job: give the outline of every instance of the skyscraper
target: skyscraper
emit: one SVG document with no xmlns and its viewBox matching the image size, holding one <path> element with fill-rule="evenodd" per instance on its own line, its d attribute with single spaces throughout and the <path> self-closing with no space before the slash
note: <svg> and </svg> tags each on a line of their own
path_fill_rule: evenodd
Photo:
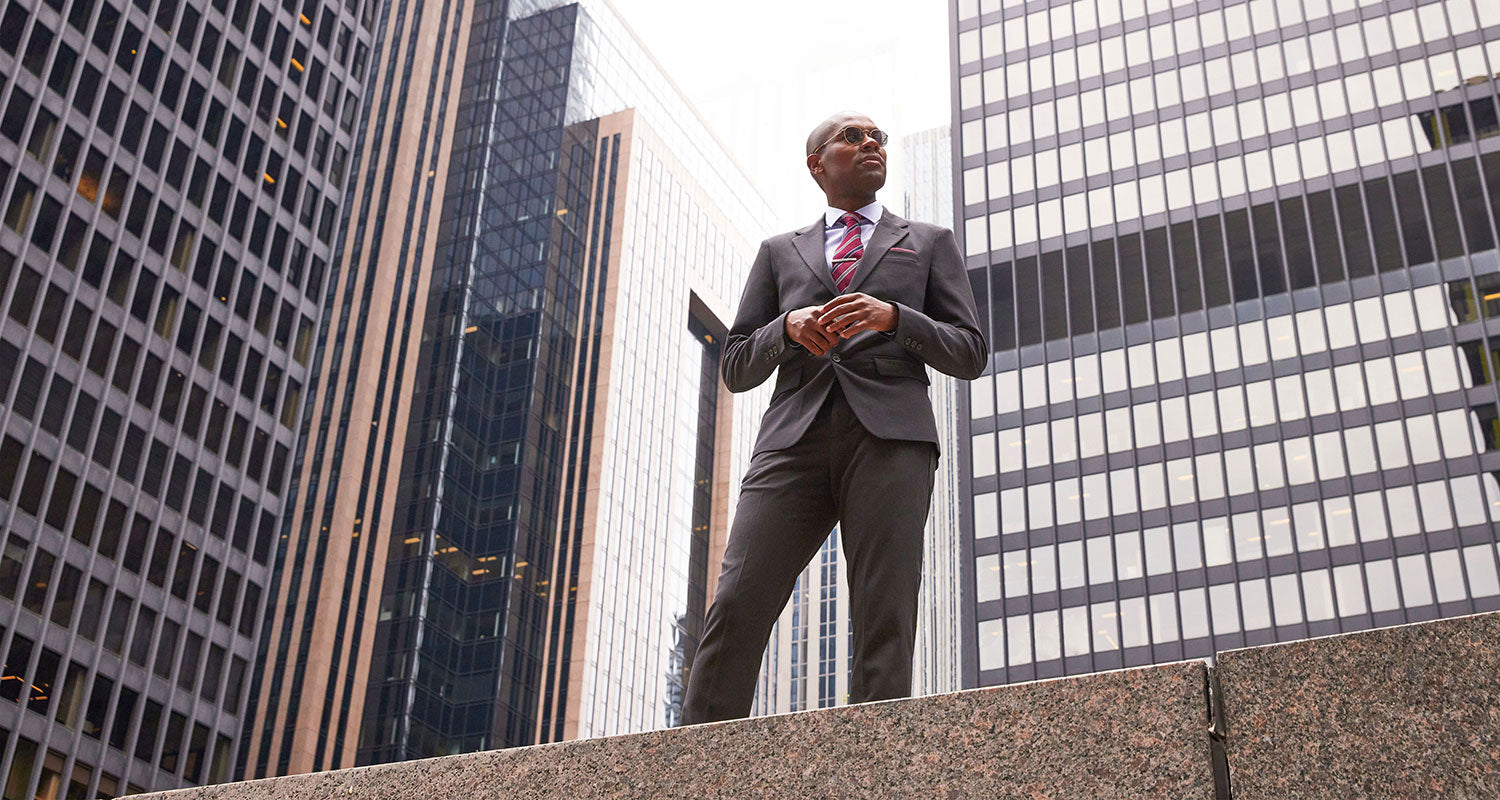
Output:
<svg viewBox="0 0 1500 800">
<path fill-rule="evenodd" d="M 986 685 L 1208 655 L 1217 650 L 1500 608 L 1495 520 L 1500 518 L 1492 317 L 1500 278 L 1496 239 L 1500 162 L 1495 74 L 1500 71 L 1500 7 L 1493 2 L 1340 0 L 988 2 L 954 3 L 955 198 L 976 293 L 991 320 L 992 363 L 966 400 L 964 481 L 974 502 L 966 517 L 966 581 L 973 591 L 964 637 L 966 685 Z"/>
<path fill-rule="evenodd" d="M 254 775 L 313 770 L 657 728 L 674 724 L 727 529 L 732 491 L 748 455 L 763 391 L 731 399 L 717 378 L 719 345 L 768 211 L 729 155 L 606 3 L 494 2 L 469 7 L 414 7 L 408 33 L 388 34 L 375 88 L 405 83 L 413 59 L 439 65 L 407 108 L 371 100 L 422 129 L 426 151 L 409 160 L 366 146 L 363 196 L 411 198 L 404 231 L 395 235 L 390 212 L 360 211 L 350 228 L 386 222 L 387 243 L 341 265 L 349 287 L 324 349 L 349 363 L 342 396 L 315 399 L 329 428 L 304 452 L 305 507 L 289 530 L 278 595 L 284 631 L 271 638 L 262 682 L 266 699 L 251 748 Z M 405 361 L 359 332 L 367 321 L 405 351 Z M 410 248 L 405 268 L 387 259 L 388 248 Z M 369 141 L 398 140 L 371 122 Z"/>
<path fill-rule="evenodd" d="M 764 715 L 846 704 L 852 660 L 846 560 L 837 528 L 797 579 L 791 598 L 772 632 L 758 682 L 753 714 Z M 959 495 L 958 381 L 929 368 L 930 393 L 939 432 L 944 436 L 927 525 L 913 669 L 913 695 L 956 691 L 961 685 L 959 649 L 961 595 L 959 510 L 965 499 Z M 899 193 L 886 200 L 894 212 L 911 219 L 952 226 L 952 161 L 949 129 L 945 126 L 899 137 L 891 149 L 900 171 Z"/>
<path fill-rule="evenodd" d="M 270 591 L 270 609 L 252 685 L 251 727 L 244 740 L 243 777 L 264 777 L 353 764 L 388 542 L 380 532 L 392 519 L 439 226 L 464 66 L 468 19 L 443 3 L 396 7 L 376 21 L 365 101 L 375 111 L 361 121 L 351 162 L 351 213 L 339 233 L 309 387 L 309 397 L 290 477 L 296 501 L 283 514 Z"/>
<path fill-rule="evenodd" d="M 959 393 L 964 384 L 951 377 L 928 368 L 931 398 L 938 430 L 944 435 L 927 526 L 913 674 L 914 696 L 956 691 L 962 687 L 960 640 L 963 601 L 961 515 L 969 500 L 961 491 L 959 463 L 965 457 L 959 443 Z M 953 227 L 951 129 L 947 125 L 900 137 L 903 179 L 902 216 Z"/>
<path fill-rule="evenodd" d="M 0 650 L 6 657 L 0 681 L 0 764 L 5 797 L 105 796 L 224 780 L 233 775 L 276 534 L 291 487 L 287 479 L 328 269 L 340 221 L 375 4 L 77 0 L 41 3 L 12 0 L 0 7 L 0 209 L 0 293 L 6 313 L 0 332 L 0 520 L 5 538 L 0 563 Z"/>
</svg>

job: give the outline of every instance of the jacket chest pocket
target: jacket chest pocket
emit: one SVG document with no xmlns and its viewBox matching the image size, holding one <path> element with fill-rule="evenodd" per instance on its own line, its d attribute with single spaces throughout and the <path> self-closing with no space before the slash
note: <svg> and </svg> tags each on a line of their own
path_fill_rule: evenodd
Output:
<svg viewBox="0 0 1500 800">
<path fill-rule="evenodd" d="M 879 263 L 859 290 L 886 299 L 900 301 L 919 309 L 924 305 L 929 266 L 907 256 L 887 254 Z"/>
<path fill-rule="evenodd" d="M 929 384 L 929 379 L 925 367 L 921 364 L 904 358 L 877 356 L 873 359 L 876 372 L 883 377 L 897 377 L 917 380 L 924 384 Z"/>
</svg>

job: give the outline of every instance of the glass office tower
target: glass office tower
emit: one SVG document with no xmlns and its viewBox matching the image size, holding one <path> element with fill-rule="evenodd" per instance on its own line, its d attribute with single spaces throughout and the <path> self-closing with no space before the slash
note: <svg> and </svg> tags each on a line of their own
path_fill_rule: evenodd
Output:
<svg viewBox="0 0 1500 800">
<path fill-rule="evenodd" d="M 0 7 L 0 291 L 0 526 L 5 536 L 0 562 L 0 732 L 4 798 L 96 797 L 226 780 L 233 773 L 280 515 L 292 490 L 287 479 L 325 281 L 343 208 L 343 193 L 375 3 L 139 0 L 9 0 Z"/>
<path fill-rule="evenodd" d="M 913 674 L 913 696 L 957 691 L 962 688 L 960 640 L 963 601 L 961 525 L 962 509 L 971 501 L 961 492 L 959 464 L 964 457 L 959 442 L 960 420 L 959 393 L 964 384 L 951 377 L 928 368 L 929 392 L 938 429 L 943 438 L 927 526 Z M 907 218 L 953 227 L 951 128 L 946 125 L 900 137 L 903 181 L 902 215 Z"/>
<path fill-rule="evenodd" d="M 257 662 L 250 685 L 251 703 L 237 776 L 254 778 L 350 766 L 354 762 L 378 608 L 379 576 L 384 573 L 386 542 L 378 533 L 393 513 L 425 310 L 425 293 L 430 283 L 469 36 L 471 21 L 473 5 L 397 4 L 381 12 L 372 36 L 362 104 L 371 111 L 358 121 L 350 161 L 348 222 L 338 233 L 307 390 L 307 404 L 288 478 L 293 496 L 281 520 Z"/>
<path fill-rule="evenodd" d="M 771 633 L 751 713 L 765 715 L 847 704 L 852 658 L 852 623 L 848 605 L 847 564 L 837 528 L 795 582 L 793 593 Z M 929 368 L 930 395 L 939 432 L 944 438 L 924 537 L 923 574 L 919 596 L 912 694 L 921 695 L 955 691 L 961 687 L 959 640 L 961 611 L 960 508 L 967 500 L 959 495 L 958 382 Z M 950 130 L 945 126 L 899 137 L 892 149 L 900 175 L 900 191 L 884 199 L 894 213 L 913 220 L 952 226 L 952 167 Z"/>
<path fill-rule="evenodd" d="M 991 365 L 966 398 L 964 481 L 975 502 L 966 517 L 966 582 L 974 589 L 965 624 L 965 684 L 986 685 L 1209 655 L 1218 650 L 1500 608 L 1494 520 L 1500 519 L 1500 442 L 1495 391 L 1500 149 L 1495 76 L 1500 70 L 1500 4 L 1479 0 L 1078 0 L 1074 2 L 957 0 L 954 11 L 956 198 L 973 285 L 991 324 Z"/>
<path fill-rule="evenodd" d="M 394 512 L 372 532 L 388 550 L 384 573 L 362 588 L 379 598 L 356 760 L 371 763 L 651 729 L 675 724 L 705 605 L 718 571 L 734 488 L 748 454 L 765 391 L 731 398 L 718 382 L 719 345 L 766 223 L 767 207 L 721 145 L 606 3 L 497 2 L 477 5 L 468 53 L 435 252 Z"/>
<path fill-rule="evenodd" d="M 719 343 L 767 211 L 729 156 L 606 4 L 494 2 L 394 6 L 378 31 L 351 191 L 357 200 L 337 263 L 296 478 L 303 493 L 287 517 L 255 690 L 257 714 L 247 744 L 246 775 L 258 777 L 675 725 L 708 594 L 716 578 L 731 499 L 765 394 L 730 399 L 718 383 Z"/>
</svg>

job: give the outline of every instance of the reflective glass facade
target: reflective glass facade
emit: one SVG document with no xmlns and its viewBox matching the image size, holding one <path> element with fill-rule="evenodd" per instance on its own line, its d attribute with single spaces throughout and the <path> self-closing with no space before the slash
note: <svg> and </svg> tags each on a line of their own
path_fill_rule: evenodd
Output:
<svg viewBox="0 0 1500 800">
<path fill-rule="evenodd" d="M 418 351 L 446 181 L 448 158 L 473 7 L 398 2 L 384 8 L 377 20 L 362 104 L 370 111 L 359 120 L 350 160 L 348 221 L 338 233 L 324 304 L 324 319 L 314 352 L 305 414 L 289 478 L 298 498 L 283 514 L 254 680 L 242 769 L 247 778 L 353 766 L 386 553 L 382 531 L 393 515 Z"/>
<path fill-rule="evenodd" d="M 496 3 L 478 8 L 459 105 L 395 511 L 384 541 L 388 547 L 357 761 L 370 763 L 649 729 L 673 724 L 727 527 L 731 478 L 743 470 L 764 392 L 730 399 L 717 382 L 718 342 L 765 225 L 766 209 L 742 173 L 606 4 Z"/>
<path fill-rule="evenodd" d="M 248 684 L 282 512 L 296 488 L 287 480 L 337 230 L 375 8 L 372 2 L 11 1 L 0 6 L 0 243 L 0 494 L 0 650 L 5 658 L 0 687 L 0 774 L 5 798 L 105 797 L 230 779 L 237 769 Z"/>
<path fill-rule="evenodd" d="M 961 640 L 962 596 L 962 513 L 969 500 L 962 492 L 959 465 L 961 461 L 959 393 L 965 384 L 929 368 L 930 396 L 938 429 L 945 438 L 937 468 L 927 526 L 913 674 L 913 696 L 957 691 L 962 688 L 960 651 L 955 644 Z M 901 137 L 903 182 L 902 213 L 903 217 L 953 227 L 951 129 L 947 125 Z"/>
<path fill-rule="evenodd" d="M 1500 608 L 1495 525 L 1500 509 L 1490 297 L 1500 277 L 1496 247 L 1500 170 L 1495 74 L 1500 73 L 1500 5 L 1464 0 L 1374 2 L 1351 0 L 960 2 L 954 10 L 955 191 L 974 288 L 991 321 L 992 366 L 965 397 L 963 479 L 973 502 L 965 517 L 965 685 L 987 685 L 1209 655 L 1218 650 Z"/>
</svg>

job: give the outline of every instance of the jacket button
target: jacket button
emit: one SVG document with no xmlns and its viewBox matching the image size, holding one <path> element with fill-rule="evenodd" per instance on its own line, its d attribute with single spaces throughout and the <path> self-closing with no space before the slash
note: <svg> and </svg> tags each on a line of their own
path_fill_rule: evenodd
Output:
<svg viewBox="0 0 1500 800">
<path fill-rule="evenodd" d="M 832 361 L 836 363 L 841 363 L 842 360 L 840 354 L 834 354 L 832 357 Z"/>
</svg>

